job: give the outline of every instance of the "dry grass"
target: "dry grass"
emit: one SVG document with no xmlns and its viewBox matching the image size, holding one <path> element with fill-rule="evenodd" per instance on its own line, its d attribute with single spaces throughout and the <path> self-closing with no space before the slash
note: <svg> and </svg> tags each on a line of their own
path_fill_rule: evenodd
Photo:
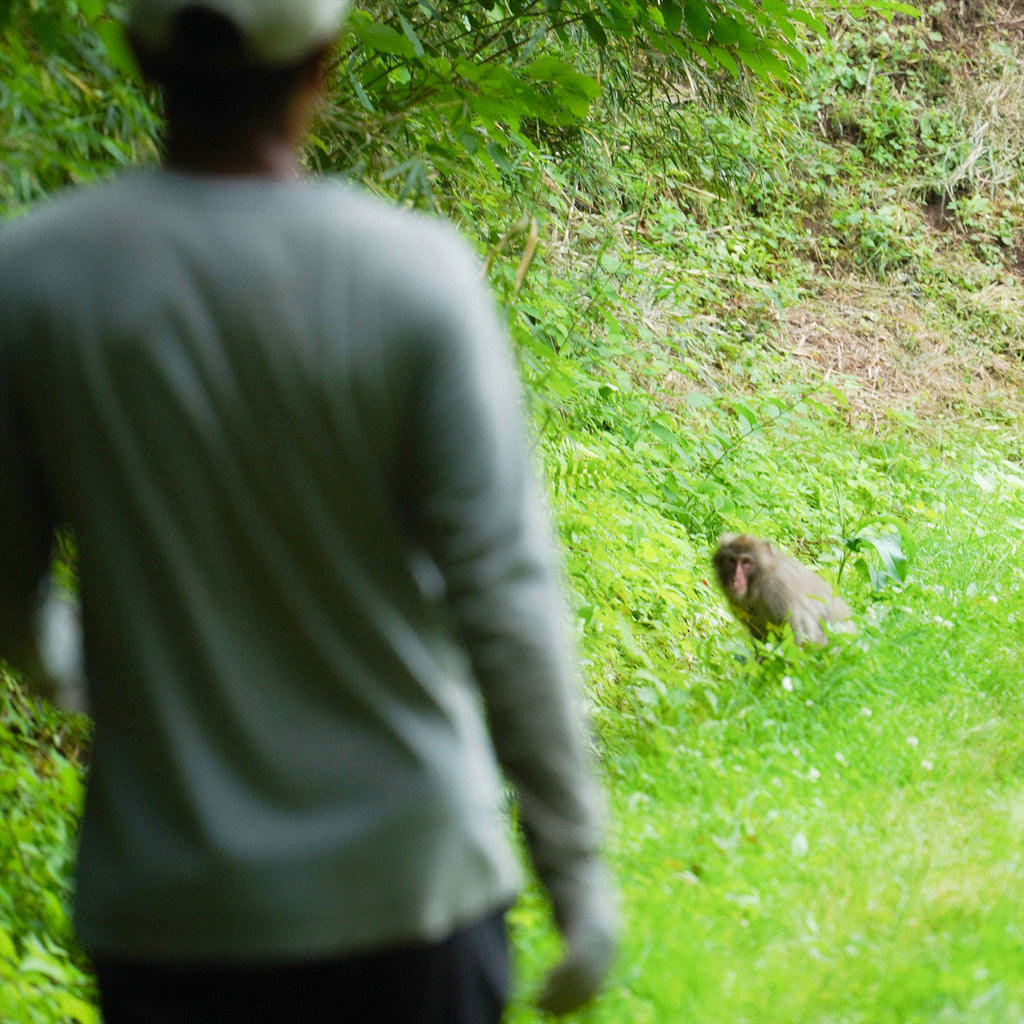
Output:
<svg viewBox="0 0 1024 1024">
<path fill-rule="evenodd" d="M 972 291 L 964 288 L 959 299 L 964 313 L 999 312 L 1003 324 L 1011 324 L 1008 335 L 980 339 L 952 333 L 948 308 L 942 317 L 911 284 L 889 284 L 854 278 L 826 280 L 819 295 L 781 312 L 777 345 L 826 379 L 845 382 L 853 411 L 877 419 L 893 408 L 908 410 L 923 418 L 935 413 L 990 414 L 1002 419 L 1024 416 L 1024 237 L 1019 209 L 1012 217 L 1018 227 L 1017 241 L 1000 278 Z M 1024 39 L 1024 0 L 949 0 L 931 11 L 931 28 L 942 39 L 936 45 L 964 58 L 949 85 L 945 107 L 971 142 L 968 156 L 932 186 L 945 198 L 922 211 L 927 222 L 928 245 L 939 261 L 948 261 L 951 276 L 959 277 L 970 247 L 958 245 L 957 233 L 966 230 L 947 209 L 946 202 L 960 194 L 998 195 L 1005 204 L 1021 194 L 1020 140 L 1024 135 L 1024 69 L 1021 44 Z"/>
<path fill-rule="evenodd" d="M 929 15 L 935 49 L 957 55 L 947 63 L 952 75 L 940 109 L 971 143 L 966 156 L 934 181 L 909 182 L 901 199 L 907 217 L 921 230 L 914 243 L 919 265 L 928 268 L 922 279 L 882 280 L 854 273 L 851 263 L 828 259 L 806 268 L 817 280 L 817 292 L 778 312 L 764 298 L 766 282 L 749 279 L 726 281 L 721 266 L 677 265 L 656 237 L 645 247 L 642 221 L 625 215 L 611 223 L 563 192 L 565 221 L 553 222 L 544 257 L 552 273 L 583 281 L 604 281 L 608 276 L 599 259 L 600 252 L 624 253 L 629 271 L 620 323 L 634 328 L 634 383 L 656 391 L 672 407 L 691 392 L 754 388 L 748 366 L 758 359 L 757 345 L 768 345 L 791 359 L 794 375 L 833 383 L 848 397 L 851 425 L 872 427 L 894 414 L 910 413 L 923 423 L 980 417 L 1005 426 L 1024 422 L 1024 218 L 1016 205 L 1022 193 L 1021 139 L 1024 133 L 1024 0 L 948 0 Z M 992 252 L 979 251 L 979 239 L 992 248 L 997 214 L 1009 219 L 1014 228 L 1000 267 L 992 267 Z M 713 291 L 716 284 L 726 296 L 719 302 L 693 303 L 691 290 Z M 977 222 L 961 204 L 971 195 L 987 201 Z M 749 324 L 749 349 L 736 344 L 737 323 Z M 681 350 L 686 358 L 675 369 L 650 370 L 677 361 Z"/>
<path fill-rule="evenodd" d="M 1020 0 L 946 0 L 945 9 L 933 15 L 932 27 L 942 38 L 941 46 L 962 55 L 964 62 L 950 85 L 947 102 L 949 111 L 957 113 L 970 144 L 968 155 L 940 184 L 951 199 L 964 186 L 980 193 L 993 193 L 1013 182 L 1020 174 L 1020 140 L 1024 134 L 1024 79 L 1018 59 L 999 59 L 997 55 L 1004 49 L 1019 54 L 1024 35 L 1024 2 Z M 992 74 L 993 61 L 1002 67 L 1000 73 Z"/>
<path fill-rule="evenodd" d="M 905 409 L 923 417 L 938 410 L 993 411 L 1024 416 L 1024 367 L 1019 352 L 1000 356 L 986 346 L 951 342 L 947 333 L 932 326 L 927 304 L 913 299 L 904 288 L 853 279 L 829 284 L 820 296 L 781 311 L 778 347 L 814 368 L 824 379 L 854 385 L 846 388 L 853 410 L 877 419 L 890 409 Z M 1003 296 L 995 289 L 979 297 L 978 301 L 1024 302 L 1022 286 L 1007 284 Z M 1020 326 L 1024 333 L 1024 308 Z"/>
</svg>

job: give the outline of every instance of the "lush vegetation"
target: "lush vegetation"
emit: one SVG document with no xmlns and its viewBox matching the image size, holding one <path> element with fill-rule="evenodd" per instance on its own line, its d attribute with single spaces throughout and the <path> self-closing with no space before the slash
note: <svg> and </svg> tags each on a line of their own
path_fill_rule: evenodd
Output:
<svg viewBox="0 0 1024 1024">
<path fill-rule="evenodd" d="M 822 4 L 622 3 L 601 6 L 449 3 L 432 19 L 416 4 L 368 5 L 341 49 L 331 95 L 308 151 L 311 168 L 358 177 L 383 194 L 439 209 L 478 241 L 517 349 L 567 554 L 591 705 L 611 802 L 610 858 L 622 882 L 626 923 L 623 951 L 606 995 L 578 1019 L 616 1024 L 729 1021 L 867 1024 L 1009 1024 L 1024 1018 L 1024 170 L 1024 25 L 1011 2 L 936 3 L 914 18 L 877 3 L 839 14 Z M 89 722 L 36 704 L 7 674 L 0 689 L 0 1018 L 13 1024 L 96 1020 L 88 967 L 70 938 L 65 899 Z M 89 180 L 155 154 L 157 119 L 118 42 L 119 5 L 80 0 L 0 2 L 0 128 L 5 140 L 0 199 L 10 214 L 65 183 Z M 859 636 L 822 651 L 772 645 L 757 658 L 711 587 L 707 555 L 717 533 L 738 527 L 766 534 L 838 579 L 859 619 Z M 520 979 L 511 1024 L 535 1021 L 528 998 L 556 947 L 539 894 L 531 891 L 514 916 Z"/>
</svg>

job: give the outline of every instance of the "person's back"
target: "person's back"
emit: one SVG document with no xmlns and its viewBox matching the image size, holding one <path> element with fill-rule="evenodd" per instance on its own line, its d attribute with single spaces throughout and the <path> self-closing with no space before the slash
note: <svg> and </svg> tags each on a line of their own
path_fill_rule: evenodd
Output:
<svg viewBox="0 0 1024 1024">
<path fill-rule="evenodd" d="M 504 827 L 498 759 L 517 790 L 532 855 L 571 946 L 562 1002 L 586 999 L 608 964 L 611 918 L 600 877 L 596 793 L 589 780 L 550 528 L 527 460 L 512 366 L 474 258 L 447 228 L 334 185 L 265 174 L 190 173 L 148 171 L 66 198 L 4 230 L 0 251 L 4 332 L 0 353 L 0 422 L 5 481 L 27 481 L 26 512 L 2 510 L 15 538 L 31 533 L 26 516 L 48 508 L 71 525 L 78 540 L 89 693 L 96 729 L 78 871 L 75 927 L 96 960 L 160 963 L 304 962 L 439 940 L 509 904 L 519 879 Z M 179 0 L 146 0 L 150 8 L 175 7 Z M 589 961 L 572 965 L 574 942 Z"/>
<path fill-rule="evenodd" d="M 231 950 L 242 956 L 336 951 L 338 933 L 357 948 L 394 938 L 434 936 L 514 895 L 516 874 L 503 838 L 491 828 L 501 798 L 473 683 L 436 561 L 472 591 L 479 570 L 445 547 L 447 521 L 426 521 L 425 502 L 449 503 L 443 514 L 486 551 L 496 534 L 518 529 L 525 477 L 514 439 L 507 361 L 487 310 L 473 306 L 472 261 L 440 225 L 384 209 L 353 192 L 327 184 L 221 181 L 153 171 L 71 198 L 5 239 L 3 277 L 22 301 L 4 315 L 15 336 L 33 340 L 13 363 L 29 397 L 32 433 L 54 465 L 59 502 L 80 538 L 91 700 L 97 728 L 80 864 L 79 930 L 91 947 L 159 955 Z M 510 606 L 508 615 L 556 615 L 544 536 L 516 541 L 517 576 L 535 575 L 529 607 Z M 141 814 L 161 826 L 162 845 L 129 830 L 113 844 L 111 824 Z M 472 479 L 473 461 L 502 464 L 503 480 Z M 509 404 L 500 420 L 481 399 L 497 388 Z M 51 315 L 59 291 L 61 330 L 38 329 Z M 305 892 L 302 901 L 276 900 L 278 892 Z M 452 897 L 424 900 L 438 885 Z M 461 447 L 446 452 L 440 430 Z"/>
</svg>

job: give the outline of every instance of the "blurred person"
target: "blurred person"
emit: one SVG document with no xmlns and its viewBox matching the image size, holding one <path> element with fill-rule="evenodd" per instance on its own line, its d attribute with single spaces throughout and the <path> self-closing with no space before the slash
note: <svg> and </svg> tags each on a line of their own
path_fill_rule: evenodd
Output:
<svg viewBox="0 0 1024 1024">
<path fill-rule="evenodd" d="M 601 802 L 592 771 L 549 514 L 532 468 L 509 349 L 471 249 L 448 227 L 336 183 L 306 179 L 299 156 L 346 0 L 139 0 L 128 31 L 142 70 L 162 91 L 167 123 L 163 166 L 69 192 L 0 231 L 0 656 L 39 679 L 33 636 L 40 584 L 47 576 L 55 527 L 67 523 L 77 537 L 88 703 L 96 725 L 76 873 L 74 927 L 96 968 L 105 1023 L 352 1020 L 364 1024 L 485 1024 L 499 1021 L 509 993 L 505 914 L 522 884 L 503 805 L 503 773 L 513 787 L 531 860 L 550 897 L 566 950 L 537 999 L 542 1009 L 565 1013 L 593 997 L 614 956 L 615 900 L 599 855 Z"/>
</svg>

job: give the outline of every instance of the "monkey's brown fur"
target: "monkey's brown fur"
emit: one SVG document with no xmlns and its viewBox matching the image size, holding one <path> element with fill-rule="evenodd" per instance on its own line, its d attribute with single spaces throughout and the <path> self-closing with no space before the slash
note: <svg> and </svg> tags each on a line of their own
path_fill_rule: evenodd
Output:
<svg viewBox="0 0 1024 1024">
<path fill-rule="evenodd" d="M 828 624 L 830 632 L 855 632 L 850 608 L 824 579 L 765 540 L 746 534 L 726 534 L 721 537 L 712 560 L 719 584 L 733 612 L 747 627 L 756 639 L 763 641 L 789 623 L 798 642 L 827 643 L 827 637 L 823 624 Z"/>
</svg>

